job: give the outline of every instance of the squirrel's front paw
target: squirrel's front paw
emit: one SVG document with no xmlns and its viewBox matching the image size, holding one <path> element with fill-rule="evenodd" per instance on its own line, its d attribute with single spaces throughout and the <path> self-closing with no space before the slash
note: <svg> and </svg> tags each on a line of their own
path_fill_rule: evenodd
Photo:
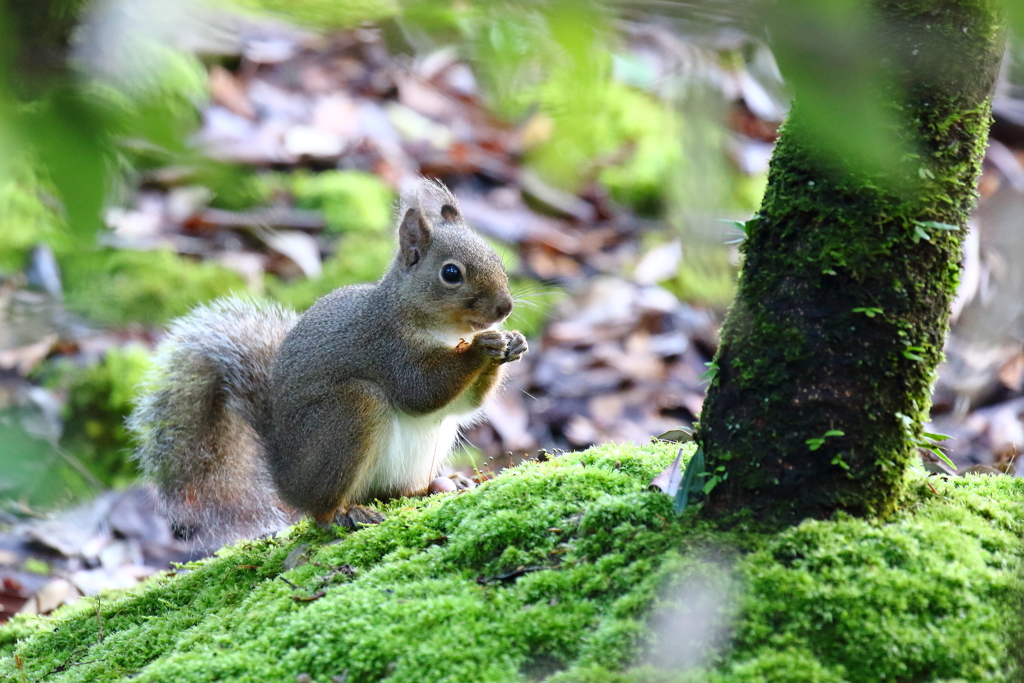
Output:
<svg viewBox="0 0 1024 683">
<path fill-rule="evenodd" d="M 524 354 L 528 352 L 528 345 L 524 335 L 517 331 L 508 331 L 504 333 L 507 343 L 503 360 L 505 363 L 514 361 L 520 359 Z"/>
<path fill-rule="evenodd" d="M 524 336 L 519 331 L 499 331 L 489 330 L 477 334 L 473 341 L 473 347 L 477 348 L 482 355 L 499 364 L 503 364 L 517 360 L 528 351 L 528 345 Z"/>
<path fill-rule="evenodd" d="M 472 347 L 485 357 L 499 363 L 505 362 L 508 343 L 506 333 L 500 331 L 488 330 L 479 333 L 473 338 Z"/>
</svg>

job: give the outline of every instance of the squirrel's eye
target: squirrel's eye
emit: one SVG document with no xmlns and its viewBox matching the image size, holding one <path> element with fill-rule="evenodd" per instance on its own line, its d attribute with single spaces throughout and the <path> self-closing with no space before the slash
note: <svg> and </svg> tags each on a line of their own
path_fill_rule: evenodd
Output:
<svg viewBox="0 0 1024 683">
<path fill-rule="evenodd" d="M 449 284 L 457 284 L 463 282 L 463 275 L 461 270 L 457 265 L 449 263 L 444 265 L 441 269 L 440 275 L 443 281 Z"/>
</svg>

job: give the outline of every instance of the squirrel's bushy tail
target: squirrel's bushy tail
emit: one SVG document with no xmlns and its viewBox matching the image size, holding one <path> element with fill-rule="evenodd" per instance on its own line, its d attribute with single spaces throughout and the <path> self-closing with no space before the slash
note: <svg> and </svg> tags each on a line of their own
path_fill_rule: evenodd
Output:
<svg viewBox="0 0 1024 683">
<path fill-rule="evenodd" d="M 277 305 L 228 297 L 200 307 L 174 322 L 167 337 L 159 344 L 153 366 L 127 425 L 138 441 L 135 456 L 146 476 L 156 484 L 166 513 L 183 536 L 197 535 L 203 540 L 220 542 L 262 534 L 290 523 L 298 516 L 279 500 L 270 481 L 263 451 L 268 420 L 271 375 L 278 348 L 297 319 L 295 314 Z"/>
</svg>

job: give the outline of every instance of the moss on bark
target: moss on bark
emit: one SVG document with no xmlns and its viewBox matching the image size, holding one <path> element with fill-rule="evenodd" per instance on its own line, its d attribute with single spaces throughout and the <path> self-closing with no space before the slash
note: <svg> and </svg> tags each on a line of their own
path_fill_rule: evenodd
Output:
<svg viewBox="0 0 1024 683">
<path fill-rule="evenodd" d="M 767 191 L 759 214 L 748 223 L 738 294 L 723 327 L 715 374 L 698 428 L 711 471 L 723 465 L 728 476 L 712 490 L 707 509 L 715 515 L 747 510 L 769 523 L 792 523 L 807 517 L 824 518 L 841 509 L 861 516 L 892 512 L 930 405 L 930 388 L 942 351 L 950 305 L 958 280 L 961 245 L 990 123 L 990 97 L 1004 42 L 998 1 L 915 0 L 875 2 L 882 58 L 890 84 L 873 94 L 899 124 L 895 132 L 908 149 L 894 168 L 872 172 L 821 153 L 799 94 L 773 155 Z"/>
</svg>

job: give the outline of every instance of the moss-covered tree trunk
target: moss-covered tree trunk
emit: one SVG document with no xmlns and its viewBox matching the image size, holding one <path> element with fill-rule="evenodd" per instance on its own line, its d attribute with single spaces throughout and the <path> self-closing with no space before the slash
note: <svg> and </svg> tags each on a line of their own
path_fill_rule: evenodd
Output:
<svg viewBox="0 0 1024 683">
<path fill-rule="evenodd" d="M 885 44 L 876 56 L 889 81 L 872 93 L 898 121 L 895 132 L 914 153 L 901 153 L 895 165 L 873 173 L 822 152 L 800 90 L 772 158 L 768 188 L 759 214 L 748 223 L 738 294 L 724 324 L 717 366 L 698 429 L 710 474 L 727 475 L 709 493 L 706 510 L 715 516 L 750 509 L 759 520 L 782 523 L 825 517 L 840 509 L 855 514 L 885 514 L 894 507 L 930 406 L 930 387 L 941 355 L 951 302 L 958 280 L 964 226 L 973 203 L 990 120 L 990 98 L 1005 40 L 996 0 L 891 0 L 873 3 L 873 11 Z"/>
</svg>

